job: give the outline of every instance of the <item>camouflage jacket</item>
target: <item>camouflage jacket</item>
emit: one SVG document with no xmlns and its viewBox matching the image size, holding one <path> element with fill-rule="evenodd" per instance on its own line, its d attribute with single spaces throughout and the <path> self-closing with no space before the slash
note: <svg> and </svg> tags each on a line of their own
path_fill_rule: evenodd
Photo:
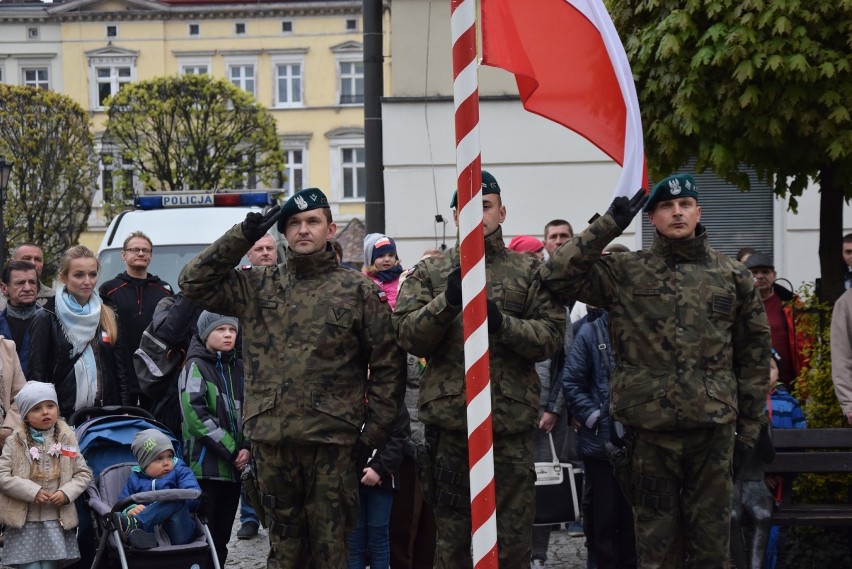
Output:
<svg viewBox="0 0 852 569">
<path fill-rule="evenodd" d="M 709 247 L 704 229 L 699 224 L 695 238 L 672 241 L 657 233 L 650 250 L 601 256 L 604 247 L 622 232 L 609 214 L 600 217 L 574 240 L 560 247 L 542 270 L 543 282 L 561 295 L 609 309 L 611 337 L 616 368 L 611 379 L 611 416 L 633 427 L 663 431 L 705 427 L 737 421 L 737 434 L 753 444 L 758 436 L 768 388 L 770 348 L 769 324 L 749 270 Z"/>
<path fill-rule="evenodd" d="M 289 251 L 286 264 L 240 270 L 233 269 L 250 246 L 238 224 L 192 260 L 182 271 L 179 282 L 184 294 L 208 310 L 239 317 L 243 335 L 243 355 L 246 378 L 243 411 L 244 434 L 252 441 L 273 445 L 284 441 L 353 445 L 363 425 L 362 440 L 374 449 L 384 445 L 397 414 L 397 400 L 401 400 L 405 384 L 406 356 L 396 343 L 388 306 L 377 287 L 365 276 L 340 266 L 331 250 L 303 256 Z"/>
<path fill-rule="evenodd" d="M 543 288 L 538 273 L 539 263 L 531 257 L 507 250 L 500 229 L 485 239 L 485 255 L 487 295 L 499 305 L 504 321 L 498 332 L 489 336 L 493 428 L 495 433 L 514 433 L 534 430 L 537 420 L 540 386 L 534 363 L 549 357 L 560 346 L 565 325 L 565 310 L 552 293 Z M 419 420 L 456 431 L 466 431 L 466 405 L 463 334 L 461 308 L 448 305 L 444 293 L 448 274 L 459 262 L 458 248 L 446 254 L 422 260 L 413 270 L 401 287 L 393 317 L 400 344 L 412 354 L 426 358 L 427 365 L 420 382 Z"/>
</svg>

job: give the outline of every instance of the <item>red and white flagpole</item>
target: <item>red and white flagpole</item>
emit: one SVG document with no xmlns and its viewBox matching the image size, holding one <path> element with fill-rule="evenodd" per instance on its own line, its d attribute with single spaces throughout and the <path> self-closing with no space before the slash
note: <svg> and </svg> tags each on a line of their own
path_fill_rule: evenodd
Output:
<svg viewBox="0 0 852 569">
<path fill-rule="evenodd" d="M 482 218 L 481 163 L 479 131 L 479 104 L 477 78 L 476 0 L 451 0 L 451 19 L 458 199 L 463 309 L 463 320 L 468 432 L 473 562 L 476 569 L 498 569 L 491 402 L 484 249 Z"/>
</svg>

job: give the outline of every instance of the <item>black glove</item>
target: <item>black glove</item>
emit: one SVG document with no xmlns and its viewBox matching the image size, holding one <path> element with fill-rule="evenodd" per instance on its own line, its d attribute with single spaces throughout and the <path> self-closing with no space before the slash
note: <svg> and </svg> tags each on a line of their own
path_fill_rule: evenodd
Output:
<svg viewBox="0 0 852 569">
<path fill-rule="evenodd" d="M 648 194 L 642 188 L 630 199 L 624 196 L 616 197 L 613 201 L 608 210 L 614 219 L 617 225 L 623 230 L 627 229 L 636 215 L 643 207 L 648 199 Z"/>
<path fill-rule="evenodd" d="M 497 304 L 491 300 L 487 300 L 487 319 L 488 333 L 493 334 L 497 333 L 502 325 L 503 321 L 503 316 Z"/>
<path fill-rule="evenodd" d="M 736 440 L 733 455 L 733 479 L 736 481 L 745 463 L 747 457 L 754 449 L 742 440 Z"/>
<path fill-rule="evenodd" d="M 373 454 L 374 450 L 359 438 L 356 442 L 351 454 L 354 463 L 360 480 L 360 476 Z"/>
<path fill-rule="evenodd" d="M 279 205 L 275 205 L 264 214 L 257 212 L 249 212 L 241 225 L 242 232 L 248 241 L 253 244 L 267 233 L 267 232 L 276 222 L 281 213 L 281 209 Z"/>
<path fill-rule="evenodd" d="M 445 293 L 447 303 L 453 306 L 459 306 L 462 302 L 461 277 L 461 267 L 456 267 L 448 274 L 447 281 L 447 285 Z"/>
</svg>

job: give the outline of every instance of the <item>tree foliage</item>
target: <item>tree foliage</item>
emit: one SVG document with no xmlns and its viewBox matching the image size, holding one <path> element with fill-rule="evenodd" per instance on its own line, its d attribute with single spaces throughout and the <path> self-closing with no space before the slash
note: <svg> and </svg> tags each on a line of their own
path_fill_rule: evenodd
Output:
<svg viewBox="0 0 852 569">
<path fill-rule="evenodd" d="M 852 119 L 849 106 L 852 101 L 852 0 L 608 0 L 611 16 L 623 39 L 636 81 L 645 132 L 648 168 L 657 178 L 679 168 L 695 156 L 699 170 L 709 168 L 746 191 L 750 185 L 742 165 L 752 165 L 761 179 L 771 184 L 777 194 L 787 198 L 793 211 L 810 179 L 818 183 L 822 192 L 820 258 L 827 299 L 842 293 L 840 246 L 843 200 L 852 198 Z"/>
<path fill-rule="evenodd" d="M 85 229 L 96 187 L 97 163 L 88 113 L 68 96 L 32 87 L 0 84 L 0 153 L 13 163 L 4 215 L 7 245 L 10 249 L 20 242 L 34 242 L 42 247 L 45 257 L 45 267 L 41 279 L 48 281 L 55 274 L 60 256 L 67 249 L 78 242 L 79 236 Z"/>
<path fill-rule="evenodd" d="M 106 142 L 115 146 L 125 165 L 131 165 L 146 191 L 208 190 L 241 187 L 245 176 L 253 174 L 268 184 L 274 183 L 284 166 L 285 159 L 277 137 L 275 120 L 250 94 L 225 80 L 203 75 L 191 75 L 159 77 L 126 85 L 114 96 L 107 100 L 108 114 Z"/>
</svg>

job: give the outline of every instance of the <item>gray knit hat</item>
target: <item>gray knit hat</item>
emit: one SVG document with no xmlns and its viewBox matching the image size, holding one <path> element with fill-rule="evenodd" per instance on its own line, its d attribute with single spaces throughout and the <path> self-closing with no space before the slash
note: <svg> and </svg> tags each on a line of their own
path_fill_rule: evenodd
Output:
<svg viewBox="0 0 852 569">
<path fill-rule="evenodd" d="M 139 432 L 135 435 L 131 446 L 131 450 L 138 462 L 140 467 L 143 471 L 164 451 L 171 450 L 174 452 L 174 448 L 170 439 L 163 433 L 156 429 L 151 428 Z"/>
<path fill-rule="evenodd" d="M 206 341 L 211 332 L 221 325 L 226 324 L 231 324 L 239 331 L 239 322 L 237 318 L 230 316 L 225 316 L 207 311 L 203 311 L 199 317 L 197 324 L 197 328 L 198 334 L 203 343 Z"/>
<path fill-rule="evenodd" d="M 397 254 L 396 244 L 394 240 L 388 236 L 380 233 L 372 233 L 365 236 L 364 242 L 365 264 L 368 267 L 373 264 L 378 257 L 386 253 L 392 253 Z"/>
<path fill-rule="evenodd" d="M 51 401 L 58 405 L 58 397 L 54 385 L 38 381 L 28 381 L 19 391 L 14 400 L 20 412 L 20 415 L 23 420 L 31 409 L 43 401 Z"/>
</svg>

